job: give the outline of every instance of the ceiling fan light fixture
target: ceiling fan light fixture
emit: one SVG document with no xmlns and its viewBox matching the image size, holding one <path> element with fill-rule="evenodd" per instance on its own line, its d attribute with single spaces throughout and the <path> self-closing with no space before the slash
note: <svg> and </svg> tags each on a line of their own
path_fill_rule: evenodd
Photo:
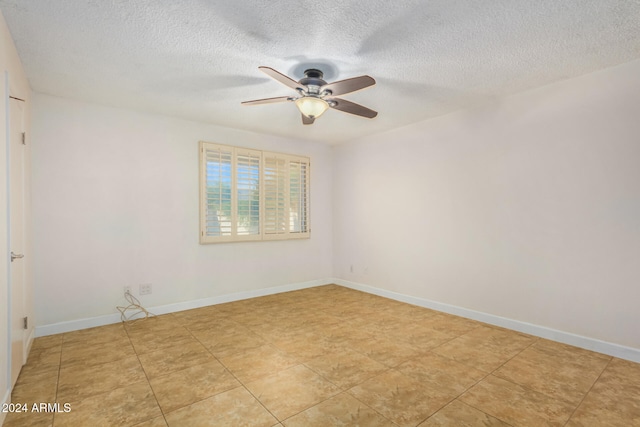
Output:
<svg viewBox="0 0 640 427">
<path fill-rule="evenodd" d="M 319 117 L 329 108 L 329 105 L 324 99 L 313 96 L 305 96 L 295 100 L 295 104 L 302 114 L 309 118 L 315 119 Z"/>
</svg>

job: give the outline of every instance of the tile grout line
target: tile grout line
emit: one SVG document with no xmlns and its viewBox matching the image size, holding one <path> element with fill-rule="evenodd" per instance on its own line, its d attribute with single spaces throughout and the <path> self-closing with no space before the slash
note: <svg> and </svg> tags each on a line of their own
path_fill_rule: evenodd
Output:
<svg viewBox="0 0 640 427">
<path fill-rule="evenodd" d="M 611 357 L 607 362 L 607 363 L 596 379 L 593 383 L 589 388 L 589 389 L 584 395 L 580 401 L 576 406 L 566 421 L 562 426 L 566 426 L 574 415 L 578 408 L 580 407 L 595 385 L 598 382 L 602 375 L 609 366 L 613 360 L 615 358 Z"/>
<path fill-rule="evenodd" d="M 549 395 L 542 391 L 536 390 L 526 385 L 520 384 L 514 381 L 507 378 L 504 378 L 493 374 L 501 368 L 507 363 L 519 355 L 526 350 L 532 347 L 542 339 L 538 337 L 534 341 L 534 342 L 506 361 L 498 367 L 491 372 L 487 377 L 490 375 L 494 375 L 495 377 L 532 392 L 540 394 L 554 401 L 557 401 L 569 405 L 573 405 L 565 401 L 560 400 L 555 397 Z M 577 409 L 577 405 L 573 410 Z M 604 367 L 608 366 L 608 364 Z"/>
<path fill-rule="evenodd" d="M 534 338 L 533 342 L 528 345 L 511 357 L 505 361 L 493 370 L 487 372 L 487 374 L 474 383 L 468 387 L 457 396 L 441 408 L 439 410 L 450 404 L 452 402 L 459 399 L 462 395 L 466 393 L 472 388 L 492 375 L 507 363 L 538 342 L 539 338 L 535 337 Z M 511 426 L 512 424 L 494 415 L 488 414 L 483 410 L 461 400 L 460 402 L 485 414 L 494 418 L 498 419 L 503 422 Z M 524 386 L 511 382 L 514 384 L 522 387 Z M 438 411 L 437 411 L 429 417 L 429 418 L 437 413 Z"/>
<path fill-rule="evenodd" d="M 129 334 L 129 331 L 126 326 L 126 322 L 122 321 L 123 328 L 131 346 L 133 349 L 141 369 L 145 376 L 147 383 L 153 394 L 154 398 L 164 420 L 166 425 L 169 425 L 164 412 L 157 398 L 155 391 L 152 386 L 146 371 L 145 370 L 139 357 L 138 351 L 137 351 Z M 144 420 L 141 422 L 148 421 L 149 420 Z"/>
<path fill-rule="evenodd" d="M 304 409 L 299 412 L 288 417 L 284 421 L 305 411 L 323 403 L 343 393 L 347 394 L 364 406 L 395 425 L 397 424 L 383 415 L 374 408 L 368 405 L 349 392 L 350 389 L 388 371 L 394 369 L 372 358 L 366 354 L 347 345 L 339 344 L 328 338 L 328 343 L 342 348 L 350 350 L 374 361 L 385 367 L 385 370 L 372 375 L 348 388 L 344 388 L 344 389 L 312 368 L 311 366 L 307 365 L 308 360 L 301 364 L 319 376 L 339 389 L 339 392 L 324 399 Z M 373 337 L 374 337 L 374 334 L 369 334 Z M 338 324 L 340 320 L 338 317 Z"/>
<path fill-rule="evenodd" d="M 310 370 L 323 379 L 333 385 L 341 391 L 328 397 L 310 406 L 305 408 L 300 411 L 293 414 L 282 420 L 281 420 L 273 414 L 272 415 L 281 423 L 303 412 L 328 400 L 338 395 L 343 392 L 337 385 L 320 374 L 307 365 L 305 361 L 301 361 L 300 363 L 286 369 L 290 369 L 296 366 L 301 366 L 301 365 Z M 247 327 L 251 332 L 256 334 L 266 341 L 266 343 L 276 349 L 294 357 L 299 361 L 303 359 L 296 355 L 294 355 L 287 351 L 277 346 L 272 340 L 267 338 L 263 335 L 259 333 L 252 330 L 251 327 Z M 245 386 L 250 393 L 259 401 L 258 397 L 256 396 Z"/>
<path fill-rule="evenodd" d="M 474 321 L 480 324 L 470 329 L 443 342 L 436 345 L 428 350 L 422 354 L 430 353 L 444 357 L 455 362 L 455 360 L 448 357 L 432 351 L 459 338 L 472 332 L 480 326 L 482 322 Z M 488 377 L 493 372 L 488 372 L 487 374 L 471 385 L 459 394 L 453 398 L 430 415 L 426 418 L 418 423 L 419 424 L 424 422 L 436 414 L 441 410 L 456 400 L 470 389 Z M 479 408 L 473 408 L 480 411 L 486 414 L 485 412 L 478 409 Z M 415 358 L 409 359 L 411 360 L 416 359 L 420 356 L 416 356 Z M 470 365 L 462 364 L 468 366 Z"/>
<path fill-rule="evenodd" d="M 193 335 L 192 331 L 178 321 L 181 327 L 183 327 L 198 343 L 202 345 L 209 354 L 224 367 L 226 371 L 233 375 L 220 360 L 213 355 L 205 345 Z M 201 402 L 209 398 L 214 396 L 234 389 L 241 386 L 237 386 L 230 389 L 219 392 L 207 397 L 202 399 L 196 400 L 187 405 L 176 408 L 171 411 L 167 411 L 170 413 L 180 409 L 184 408 L 193 404 Z M 158 401 L 150 381 L 143 366 L 142 368 L 144 373 L 147 380 L 156 400 L 167 425 L 168 425 L 165 412 L 162 408 Z M 168 374 L 162 375 L 160 377 L 168 375 L 190 369 L 192 367 L 188 367 L 172 372 Z M 151 353 L 162 350 L 155 350 L 148 353 Z M 136 357 L 138 354 L 136 351 Z M 134 350 L 135 352 L 135 345 Z"/>
<path fill-rule="evenodd" d="M 395 425 L 397 425 L 394 421 L 388 418 L 374 408 L 359 399 L 351 393 L 348 392 L 355 387 L 375 377 L 390 371 L 394 371 L 402 375 L 406 375 L 396 369 L 399 366 L 407 362 L 418 359 L 428 353 L 431 353 L 431 350 L 456 339 L 472 331 L 478 327 L 475 327 L 431 348 L 427 350 L 419 349 L 414 347 L 409 343 L 404 342 L 421 353 L 402 361 L 393 366 L 386 365 L 386 364 L 376 360 L 358 349 L 355 349 L 348 345 L 344 346 L 344 347 L 373 360 L 385 367 L 384 371 L 375 374 L 345 390 L 342 390 L 341 393 L 346 393 L 351 397 L 355 399 L 360 403 L 373 411 L 386 420 Z M 426 418 L 418 422 L 418 424 L 422 423 L 442 409 L 442 408 L 450 403 L 449 401 L 448 403 L 439 408 Z M 375 338 L 376 334 L 374 333 L 370 333 L 371 337 Z M 321 374 L 316 372 L 316 373 L 324 378 Z M 312 368 L 308 368 L 315 372 Z M 328 378 L 327 381 L 331 382 Z M 325 399 L 325 401 L 330 399 Z"/>
<path fill-rule="evenodd" d="M 302 365 L 316 374 L 340 390 L 336 393 L 299 411 L 291 415 L 286 418 L 281 420 L 274 414 L 260 401 L 259 397 L 254 395 L 242 381 L 238 378 L 226 367 L 221 360 L 218 361 L 228 370 L 230 374 L 235 377 L 245 389 L 280 423 L 282 423 L 287 420 L 303 412 L 331 399 L 340 394 L 346 393 L 350 396 L 355 399 L 363 405 L 381 416 L 385 419 L 395 424 L 393 421 L 389 420 L 373 408 L 366 404 L 362 402 L 354 396 L 347 391 L 349 390 L 344 390 L 340 387 L 310 367 L 303 361 L 295 365 L 285 369 L 290 369 L 296 366 Z M 265 344 L 285 353 L 290 354 L 273 343 L 272 340 L 268 339 L 261 334 L 257 333 L 261 338 L 265 340 Z M 381 364 L 386 368 L 385 372 L 393 368 Z M 367 380 L 371 378 L 380 374 L 377 374 L 367 378 Z M 252 333 L 256 333 L 256 332 L 247 327 Z M 358 353 L 366 357 L 366 354 L 359 352 Z M 264 377 L 265 378 L 276 374 L 272 374 Z M 299 360 L 300 360 L 300 357 L 294 356 Z M 240 322 L 239 325 L 244 326 Z M 355 352 L 357 350 L 350 349 Z"/>
<path fill-rule="evenodd" d="M 58 366 L 58 373 L 56 383 L 56 387 L 54 399 L 54 402 L 57 402 L 60 382 L 61 367 L 62 361 L 62 354 L 64 347 L 64 339 L 65 335 L 64 334 L 61 338 L 60 349 L 60 354 Z M 54 412 L 51 420 L 52 424 L 52 427 L 56 425 L 55 424 L 56 413 Z"/>
<path fill-rule="evenodd" d="M 265 406 L 246 386 L 221 360 L 202 342 L 195 336 L 191 330 L 185 327 L 185 328 L 196 341 L 201 344 L 210 355 L 224 367 L 224 369 L 241 385 L 238 387 L 243 387 L 267 412 L 277 420 L 278 424 L 283 422 Z M 198 401 L 202 401 L 219 394 L 224 392 L 220 392 L 206 398 Z M 231 319 L 231 321 L 241 326 L 245 326 L 243 325 Z M 193 402 L 190 404 L 197 403 Z M 230 390 L 226 390 L 225 392 Z"/>
<path fill-rule="evenodd" d="M 473 385 L 472 387 L 476 385 L 491 375 L 495 376 L 495 377 L 532 392 L 540 394 L 554 401 L 560 402 L 564 404 L 571 405 L 573 404 L 560 400 L 541 391 L 536 390 L 526 385 L 520 384 L 509 379 L 498 376 L 493 374 L 510 361 L 526 350 L 530 348 L 543 339 L 538 337 L 536 337 L 534 341 L 515 355 L 507 360 L 480 380 Z M 573 409 L 571 414 L 564 423 L 563 426 L 567 424 L 576 411 L 593 387 L 604 371 L 609 365 L 613 357 L 611 357 L 596 379 L 577 405 Z M 465 402 L 462 402 L 475 409 L 485 413 L 484 411 Z M 493 415 L 487 414 L 493 417 L 498 418 Z M 502 422 L 507 422 L 501 419 L 500 419 Z M 471 387 L 465 391 L 466 393 Z"/>
<path fill-rule="evenodd" d="M 327 401 L 343 393 L 348 395 L 356 400 L 361 404 L 373 411 L 382 417 L 395 425 L 397 425 L 396 423 L 386 417 L 374 408 L 362 401 L 352 394 L 348 392 L 355 387 L 377 376 L 381 375 L 386 372 L 393 369 L 388 367 L 384 365 L 386 369 L 382 372 L 377 373 L 354 385 L 348 388 L 343 389 L 333 382 L 325 377 L 320 373 L 303 363 L 305 367 L 306 367 L 321 377 L 335 386 L 341 390 L 339 392 L 307 408 L 292 416 L 287 418 L 288 419 L 311 408 Z"/>
</svg>

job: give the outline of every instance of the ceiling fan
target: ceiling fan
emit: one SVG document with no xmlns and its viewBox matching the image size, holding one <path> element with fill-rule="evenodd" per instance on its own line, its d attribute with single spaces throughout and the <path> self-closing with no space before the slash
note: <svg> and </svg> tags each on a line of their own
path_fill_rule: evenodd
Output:
<svg viewBox="0 0 640 427">
<path fill-rule="evenodd" d="M 298 96 L 286 96 L 241 102 L 245 105 L 253 105 L 273 103 L 288 101 L 293 101 L 301 112 L 303 124 L 310 125 L 329 108 L 368 118 L 373 118 L 377 116 L 377 112 L 355 103 L 339 98 L 334 96 L 350 93 L 374 85 L 376 81 L 371 77 L 366 75 L 329 83 L 323 80 L 323 72 L 317 69 L 307 69 L 304 73 L 305 77 L 298 81 L 294 80 L 270 67 L 260 66 L 260 70 L 277 81 L 297 91 Z"/>
</svg>

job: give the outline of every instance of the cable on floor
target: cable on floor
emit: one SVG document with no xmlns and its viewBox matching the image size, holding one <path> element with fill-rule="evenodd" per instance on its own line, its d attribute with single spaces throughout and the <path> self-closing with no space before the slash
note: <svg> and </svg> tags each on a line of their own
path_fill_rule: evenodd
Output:
<svg viewBox="0 0 640 427">
<path fill-rule="evenodd" d="M 117 310 L 121 313 L 121 322 L 131 322 L 139 320 L 148 318 L 155 315 L 144 308 L 141 304 L 139 300 L 135 297 L 127 290 L 125 293 L 125 298 L 129 304 L 128 306 L 116 306 Z M 128 315 L 125 313 L 133 311 L 133 313 Z M 136 317 L 141 314 L 145 315 L 142 317 Z"/>
</svg>

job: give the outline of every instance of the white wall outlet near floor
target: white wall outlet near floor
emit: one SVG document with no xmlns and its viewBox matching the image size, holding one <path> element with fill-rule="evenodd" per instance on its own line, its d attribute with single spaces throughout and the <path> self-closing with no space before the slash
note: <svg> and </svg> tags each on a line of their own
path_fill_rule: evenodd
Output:
<svg viewBox="0 0 640 427">
<path fill-rule="evenodd" d="M 152 284 L 148 283 L 146 284 L 140 284 L 139 287 L 139 295 L 147 295 L 152 293 Z"/>
</svg>

